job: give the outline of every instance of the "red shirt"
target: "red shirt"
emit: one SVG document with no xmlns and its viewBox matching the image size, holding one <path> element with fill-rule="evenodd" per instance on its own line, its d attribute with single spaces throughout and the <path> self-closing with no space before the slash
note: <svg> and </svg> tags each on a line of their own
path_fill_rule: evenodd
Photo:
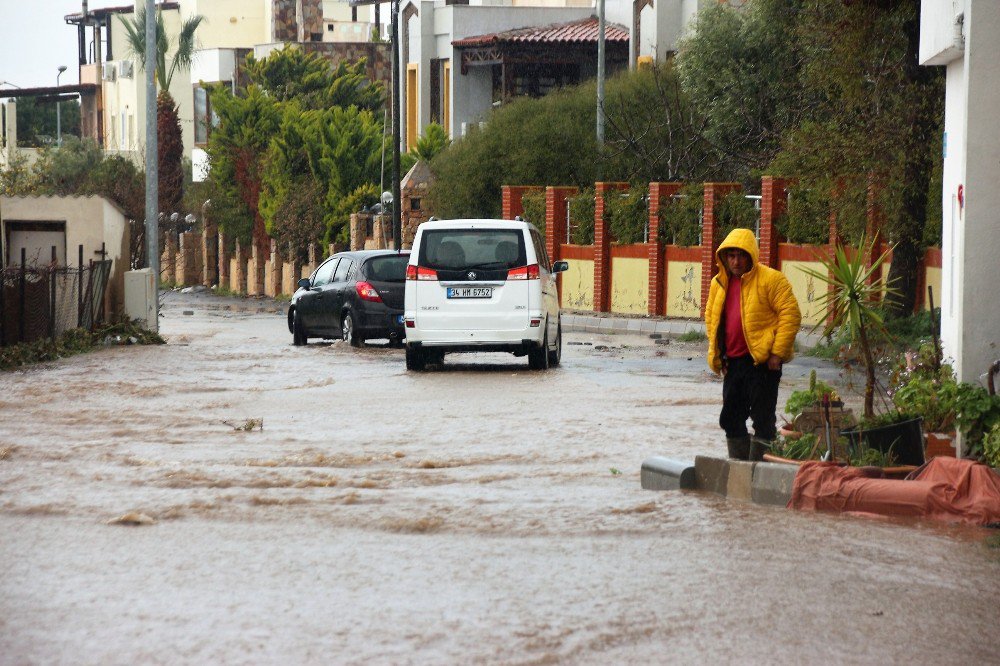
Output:
<svg viewBox="0 0 1000 666">
<path fill-rule="evenodd" d="M 725 328 L 725 356 L 729 358 L 736 358 L 750 354 L 744 335 L 742 324 L 741 305 L 741 279 L 730 276 L 724 308 Z"/>
</svg>

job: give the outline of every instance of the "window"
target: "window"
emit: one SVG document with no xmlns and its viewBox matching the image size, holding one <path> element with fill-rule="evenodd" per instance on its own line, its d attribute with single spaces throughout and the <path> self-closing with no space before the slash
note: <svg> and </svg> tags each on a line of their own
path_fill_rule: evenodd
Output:
<svg viewBox="0 0 1000 666">
<path fill-rule="evenodd" d="M 545 271 L 551 272 L 551 268 L 543 240 L 538 232 L 531 230 L 531 236 L 538 262 Z"/>
<path fill-rule="evenodd" d="M 350 273 L 354 266 L 353 260 L 345 257 L 340 263 L 336 271 L 333 282 L 338 283 L 347 281 Z"/>
<path fill-rule="evenodd" d="M 411 150 L 415 147 L 417 138 L 418 110 L 418 75 L 417 64 L 408 64 L 407 69 L 406 92 L 406 147 L 407 151 Z"/>
<path fill-rule="evenodd" d="M 410 209 L 413 211 L 417 211 L 421 210 L 421 198 L 417 197 L 410 197 Z"/>
<path fill-rule="evenodd" d="M 459 270 L 468 268 L 503 269 L 526 265 L 526 255 L 523 234 L 518 230 L 496 229 L 476 229 L 474 230 L 439 230 L 429 231 L 424 234 L 420 250 L 418 265 L 436 269 Z"/>
<path fill-rule="evenodd" d="M 210 107 L 210 103 L 207 89 L 199 87 L 194 87 L 194 118 L 195 140 L 195 145 L 203 145 L 207 144 L 209 132 L 214 120 Z"/>
<path fill-rule="evenodd" d="M 408 259 L 408 255 L 403 254 L 382 256 L 371 259 L 365 264 L 365 271 L 370 279 L 378 281 L 393 282 L 403 283 L 405 279 L 405 276 Z"/>
<path fill-rule="evenodd" d="M 340 259 L 339 257 L 334 257 L 329 259 L 319 267 L 314 275 L 312 282 L 312 286 L 315 287 L 324 285 L 330 282 L 336 268 Z"/>
</svg>

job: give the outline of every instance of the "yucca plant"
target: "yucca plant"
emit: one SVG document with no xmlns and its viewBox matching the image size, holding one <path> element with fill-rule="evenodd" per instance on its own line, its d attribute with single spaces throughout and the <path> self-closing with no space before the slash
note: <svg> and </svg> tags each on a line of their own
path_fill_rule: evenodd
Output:
<svg viewBox="0 0 1000 666">
<path fill-rule="evenodd" d="M 811 269 L 802 269 L 807 274 L 829 285 L 827 292 L 820 297 L 818 303 L 826 312 L 825 322 L 818 323 L 813 330 L 823 327 L 823 333 L 828 336 L 842 327 L 848 332 L 851 343 L 859 346 L 866 373 L 864 401 L 864 414 L 866 418 L 874 417 L 874 394 L 876 383 L 876 362 L 873 354 L 871 333 L 887 334 L 882 316 L 877 307 L 883 294 L 896 293 L 881 276 L 882 269 L 890 250 L 873 259 L 870 266 L 866 265 L 866 257 L 872 256 L 877 242 L 870 242 L 862 235 L 858 251 L 850 255 L 842 244 L 838 243 L 832 257 L 817 256 L 827 271 L 822 272 Z M 874 275 L 880 276 L 873 280 Z"/>
</svg>

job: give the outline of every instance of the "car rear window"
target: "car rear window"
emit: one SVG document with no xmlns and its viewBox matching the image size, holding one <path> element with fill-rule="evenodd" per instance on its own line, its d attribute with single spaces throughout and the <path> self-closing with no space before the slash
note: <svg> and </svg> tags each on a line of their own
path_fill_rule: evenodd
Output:
<svg viewBox="0 0 1000 666">
<path fill-rule="evenodd" d="M 380 256 L 369 259 L 365 266 L 365 273 L 369 279 L 377 281 L 388 282 L 404 282 L 408 260 L 408 254 L 399 254 L 395 255 L 390 255 Z"/>
<path fill-rule="evenodd" d="M 488 269 L 506 269 L 527 265 L 523 231 L 515 229 L 440 229 L 427 231 L 423 234 L 418 262 L 420 266 L 441 270 L 462 270 L 471 268 Z"/>
</svg>

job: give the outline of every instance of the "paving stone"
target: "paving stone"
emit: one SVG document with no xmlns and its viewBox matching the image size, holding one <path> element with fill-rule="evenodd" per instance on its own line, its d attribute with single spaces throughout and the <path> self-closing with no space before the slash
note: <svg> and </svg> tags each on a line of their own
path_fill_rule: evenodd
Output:
<svg viewBox="0 0 1000 666">
<path fill-rule="evenodd" d="M 757 463 L 753 462 L 732 460 L 728 462 L 728 472 L 726 488 L 726 496 L 730 499 L 734 499 L 746 501 L 751 501 L 752 497 L 752 490 L 753 472 L 754 468 Z"/>
</svg>

